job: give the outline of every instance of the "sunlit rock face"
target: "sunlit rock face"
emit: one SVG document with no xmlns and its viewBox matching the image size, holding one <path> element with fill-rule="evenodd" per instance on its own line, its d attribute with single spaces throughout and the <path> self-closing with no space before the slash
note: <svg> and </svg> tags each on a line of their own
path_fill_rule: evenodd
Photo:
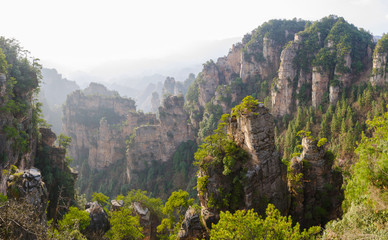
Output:
<svg viewBox="0 0 388 240">
<path fill-rule="evenodd" d="M 292 95 L 294 91 L 292 83 L 297 75 L 297 69 L 294 67 L 293 60 L 295 58 L 298 48 L 298 43 L 293 43 L 284 49 L 281 54 L 280 59 L 281 61 L 278 76 L 275 80 L 273 84 L 272 95 L 272 113 L 276 116 L 281 116 L 291 113 Z"/>
<path fill-rule="evenodd" d="M 370 82 L 374 85 L 383 85 L 387 83 L 388 83 L 388 76 L 387 72 L 388 60 L 387 62 L 388 56 L 388 52 L 384 52 L 380 53 L 381 52 L 376 52 L 373 57 L 373 64 L 372 75 L 370 78 Z"/>
<path fill-rule="evenodd" d="M 274 133 L 274 118 L 263 104 L 259 104 L 259 106 L 251 112 L 247 114 L 243 114 L 237 118 L 233 116 L 229 120 L 229 124 L 227 128 L 228 135 L 238 146 L 246 151 L 248 155 L 247 159 L 237 159 L 231 171 L 228 175 L 223 175 L 223 168 L 216 164 L 211 164 L 207 167 L 201 165 L 200 169 L 198 173 L 198 178 L 206 177 L 206 188 L 199 191 L 199 197 L 202 209 L 201 213 L 206 225 L 210 228 L 212 223 L 218 222 L 220 211 L 224 211 L 234 209 L 249 209 L 253 208 L 258 212 L 264 211 L 266 206 L 269 202 L 273 203 L 276 207 L 284 213 L 288 211 L 288 193 L 286 177 L 286 169 L 280 159 L 279 153 L 275 150 Z M 227 197 L 229 193 L 238 193 L 241 199 L 231 200 L 228 205 L 220 205 L 214 202 Z M 208 156 L 204 161 L 209 162 L 213 161 L 212 157 Z M 238 186 L 238 181 L 244 181 L 240 189 Z"/>
</svg>

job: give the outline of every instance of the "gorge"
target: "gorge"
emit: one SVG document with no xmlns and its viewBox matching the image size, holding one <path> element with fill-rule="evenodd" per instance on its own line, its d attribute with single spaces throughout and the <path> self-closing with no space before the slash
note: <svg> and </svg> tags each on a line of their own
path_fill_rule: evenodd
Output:
<svg viewBox="0 0 388 240">
<path fill-rule="evenodd" d="M 387 161 L 385 148 L 387 139 L 388 34 L 376 42 L 371 34 L 347 22 L 344 18 L 332 15 L 317 21 L 293 20 L 270 20 L 244 36 L 241 42 L 233 45 L 226 56 L 204 62 L 202 71 L 196 75 L 191 74 L 184 83 L 167 76 L 159 93 L 155 91 L 149 97 L 152 112 L 146 113 L 137 109 L 135 99 L 120 96 L 118 92 L 109 90 L 102 84 L 92 82 L 83 91 L 69 81 L 64 84 L 74 91 L 67 95 L 63 108 L 63 135 L 53 133 L 40 117 L 40 104 L 35 100 L 39 83 L 40 65 L 23 59 L 18 45 L 4 38 L 0 38 L 0 148 L 1 172 L 0 192 L 7 196 L 7 200 L 1 200 L 0 207 L 15 208 L 14 204 L 30 204 L 40 214 L 28 216 L 30 222 L 38 222 L 40 227 L 20 224 L 26 228 L 1 220 L 0 225 L 12 230 L 0 231 L 0 237 L 14 234 L 19 239 L 63 239 L 120 239 L 228 239 L 220 234 L 233 233 L 230 227 L 221 228 L 225 221 L 234 221 L 240 215 L 259 225 L 241 231 L 242 237 L 256 230 L 254 237 L 260 239 L 261 234 L 279 234 L 279 239 L 295 238 L 300 239 L 352 239 L 351 231 L 357 231 L 361 238 L 371 234 L 374 239 L 384 239 L 387 233 Z M 89 228 L 81 228 L 81 215 L 91 219 Z M 365 218 L 374 219 L 370 227 L 359 214 L 365 211 Z M 271 221 L 275 225 L 263 230 L 259 226 L 268 226 L 261 221 Z M 77 214 L 77 224 L 65 222 Z M 46 226 L 51 218 L 57 226 Z M 126 219 L 126 223 L 121 222 L 116 219 Z M 53 80 L 57 73 L 51 72 Z"/>
</svg>

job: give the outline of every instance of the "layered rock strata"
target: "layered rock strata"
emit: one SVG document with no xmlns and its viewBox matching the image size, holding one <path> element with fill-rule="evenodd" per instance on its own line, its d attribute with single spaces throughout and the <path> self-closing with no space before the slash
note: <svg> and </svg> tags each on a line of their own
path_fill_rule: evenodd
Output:
<svg viewBox="0 0 388 240">
<path fill-rule="evenodd" d="M 264 212 L 266 205 L 270 202 L 274 204 L 283 213 L 287 212 L 289 203 L 286 179 L 286 170 L 280 159 L 279 153 L 275 150 L 274 135 L 274 120 L 268 109 L 263 106 L 263 104 L 259 104 L 259 106 L 251 112 L 238 117 L 231 117 L 227 129 L 228 136 L 241 148 L 245 150 L 249 155 L 248 159 L 237 159 L 230 174 L 224 175 L 223 170 L 215 165 L 211 165 L 206 169 L 201 166 L 197 178 L 206 179 L 206 187 L 204 191 L 200 190 L 199 198 L 201 203 L 201 214 L 208 228 L 211 228 L 211 224 L 218 221 L 220 211 L 243 209 L 249 209 L 253 208 L 260 212 Z M 226 205 L 222 203 L 223 199 L 228 199 L 231 201 Z M 210 155 L 208 159 L 203 161 L 213 161 Z M 231 193 L 231 199 L 227 198 Z M 220 205 L 214 201 L 221 202 Z"/>
<path fill-rule="evenodd" d="M 282 52 L 280 58 L 281 61 L 278 76 L 278 78 L 275 78 L 272 88 L 272 113 L 276 116 L 280 116 L 291 113 L 291 108 L 293 96 L 294 89 L 293 88 L 293 83 L 297 75 L 297 69 L 294 68 L 293 59 L 295 58 L 298 48 L 298 43 L 294 42 L 285 48 Z"/>
<path fill-rule="evenodd" d="M 388 56 L 388 52 L 380 52 L 376 51 L 373 57 L 373 64 L 372 75 L 370 78 L 370 82 L 374 85 L 380 86 L 385 84 L 388 83 L 388 60 L 387 62 Z"/>
<path fill-rule="evenodd" d="M 173 154 L 181 143 L 190 140 L 194 140 L 194 134 L 187 122 L 188 115 L 183 108 L 184 102 L 183 96 L 167 96 L 158 110 L 159 120 L 155 114 L 146 114 L 136 111 L 134 100 L 114 96 L 114 97 L 93 94 L 88 95 L 81 91 L 77 91 L 68 97 L 64 110 L 64 128 L 65 134 L 71 137 L 72 141 L 69 151 L 79 169 L 87 162 L 90 170 L 107 171 L 114 166 L 118 179 L 122 185 L 130 183 L 133 176 L 145 169 L 154 161 L 161 163 L 170 160 Z"/>
</svg>

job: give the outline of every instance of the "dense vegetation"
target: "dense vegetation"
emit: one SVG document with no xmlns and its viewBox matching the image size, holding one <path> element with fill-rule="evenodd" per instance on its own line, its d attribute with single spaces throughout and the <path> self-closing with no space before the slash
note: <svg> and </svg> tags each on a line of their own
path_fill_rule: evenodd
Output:
<svg viewBox="0 0 388 240">
<path fill-rule="evenodd" d="M 252 210 L 239 210 L 232 214 L 228 211 L 221 213 L 219 222 L 213 226 L 210 232 L 210 237 L 215 240 L 220 239 L 237 239 L 241 240 L 246 239 L 283 239 L 316 239 L 318 236 L 320 231 L 320 227 L 311 227 L 310 229 L 301 231 L 298 222 L 295 226 L 292 221 L 291 217 L 282 216 L 280 212 L 271 204 L 269 204 L 266 213 L 266 217 L 263 219 L 262 217 Z"/>
<path fill-rule="evenodd" d="M 371 133 L 370 137 L 363 134 L 360 142 L 355 151 L 358 156 L 357 162 L 352 166 L 351 173 L 346 185 L 345 198 L 343 205 L 344 214 L 342 219 L 327 224 L 324 234 L 324 239 L 384 239 L 388 234 L 388 192 L 387 188 L 388 184 L 388 154 L 387 150 L 388 138 L 388 111 L 381 115 L 377 116 L 372 120 L 367 120 L 368 129 Z"/>
<path fill-rule="evenodd" d="M 12 152 L 20 156 L 28 151 L 32 147 L 31 139 L 33 139 L 38 135 L 37 126 L 41 122 L 40 115 L 40 108 L 41 104 L 36 102 L 35 99 L 39 91 L 40 73 L 41 66 L 39 64 L 37 59 L 33 59 L 26 50 L 23 49 L 16 40 L 10 40 L 0 36 L 0 71 L 6 79 L 4 93 L 1 94 L 0 101 L 0 116 L 5 119 L 1 123 L 1 128 L 0 132 L 5 134 L 8 141 L 12 142 Z M 0 164 L 4 163 L 8 161 L 8 157 L 13 154 L 3 152 L 6 146 L 0 146 Z"/>
<path fill-rule="evenodd" d="M 296 33 L 303 30 L 307 22 L 303 20 L 294 19 L 292 20 L 271 20 L 264 23 L 256 29 L 250 34 L 245 35 L 243 39 L 244 47 L 244 56 L 245 60 L 249 61 L 253 58 L 256 62 L 260 62 L 265 61 L 262 51 L 264 42 L 264 39 L 275 41 L 274 45 L 278 45 L 282 46 L 294 38 L 294 33 Z M 250 48 L 254 54 L 249 54 L 247 49 Z M 288 34 L 284 34 L 287 30 Z"/>
</svg>

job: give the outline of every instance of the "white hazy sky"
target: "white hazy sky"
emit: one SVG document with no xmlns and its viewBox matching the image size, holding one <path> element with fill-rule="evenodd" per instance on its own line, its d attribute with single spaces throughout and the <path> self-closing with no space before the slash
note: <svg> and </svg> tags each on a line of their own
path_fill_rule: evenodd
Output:
<svg viewBox="0 0 388 240">
<path fill-rule="evenodd" d="M 41 59 L 44 65 L 68 71 L 85 70 L 109 61 L 117 61 L 123 59 L 135 59 L 162 58 L 172 55 L 184 54 L 186 50 L 203 42 L 235 37 L 241 37 L 266 21 L 276 18 L 291 19 L 295 17 L 310 20 L 317 20 L 331 14 L 342 16 L 348 21 L 371 32 L 375 35 L 380 35 L 388 30 L 388 0 L 236 0 L 232 1 L 226 0 L 109 0 L 0 0 L 0 35 L 19 40 L 24 48 L 30 50 L 33 56 Z"/>
</svg>

